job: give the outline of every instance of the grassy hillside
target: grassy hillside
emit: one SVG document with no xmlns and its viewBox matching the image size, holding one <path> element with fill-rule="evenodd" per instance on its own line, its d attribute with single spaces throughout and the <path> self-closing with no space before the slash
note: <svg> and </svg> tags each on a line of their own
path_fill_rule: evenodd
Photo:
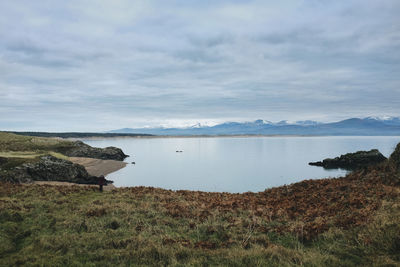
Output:
<svg viewBox="0 0 400 267">
<path fill-rule="evenodd" d="M 4 132 L 0 132 L 0 152 L 19 152 L 24 151 L 25 153 L 29 152 L 30 153 L 41 153 L 47 151 L 57 151 L 62 149 L 71 147 L 73 143 L 69 141 L 59 139 L 51 138 L 47 138 L 27 136 L 18 135 Z"/>
<path fill-rule="evenodd" d="M 49 154 L 55 157 L 68 160 L 68 157 L 56 151 L 71 147 L 72 142 L 57 139 L 23 136 L 10 133 L 0 132 L 0 158 L 7 158 L 7 161 L 0 161 L 0 175 L 4 173 L 1 172 L 7 171 L 24 163 L 33 163 L 38 161 L 40 156 L 47 155 Z"/>
<path fill-rule="evenodd" d="M 382 166 L 371 170 L 352 174 L 345 178 L 337 179 L 311 180 L 287 186 L 270 189 L 264 192 L 239 194 L 174 191 L 142 187 L 117 189 L 113 191 L 101 193 L 95 188 L 79 187 L 0 184 L 0 266 L 35 265 L 60 266 L 69 265 L 106 266 L 110 265 L 135 266 L 192 266 L 222 265 L 227 266 L 292 266 L 296 265 L 313 266 L 398 266 L 400 262 L 400 195 L 398 174 L 391 166 Z"/>
</svg>

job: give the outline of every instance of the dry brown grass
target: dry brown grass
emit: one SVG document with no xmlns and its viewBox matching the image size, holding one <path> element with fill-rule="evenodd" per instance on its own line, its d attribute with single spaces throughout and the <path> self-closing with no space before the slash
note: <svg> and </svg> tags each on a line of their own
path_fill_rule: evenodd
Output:
<svg viewBox="0 0 400 267">
<path fill-rule="evenodd" d="M 292 185 L 270 189 L 260 193 L 231 194 L 184 191 L 174 191 L 145 187 L 123 188 L 101 193 L 94 187 L 38 185 L 25 186 L 8 184 L 0 184 L 0 265 L 34 264 L 39 265 L 151 265 L 197 266 L 206 265 L 243 266 L 293 266 L 297 265 L 316 266 L 397 265 L 400 261 L 400 225 L 399 190 L 390 168 L 377 169 L 352 174 L 345 178 L 302 181 Z"/>
</svg>

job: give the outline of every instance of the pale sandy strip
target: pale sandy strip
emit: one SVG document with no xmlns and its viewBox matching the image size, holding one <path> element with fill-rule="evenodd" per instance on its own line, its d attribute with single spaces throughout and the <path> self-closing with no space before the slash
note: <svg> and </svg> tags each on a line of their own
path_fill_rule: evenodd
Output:
<svg viewBox="0 0 400 267">
<path fill-rule="evenodd" d="M 85 167 L 89 174 L 94 176 L 98 176 L 102 175 L 106 176 L 108 174 L 116 171 L 126 166 L 127 163 L 121 161 L 111 160 L 105 160 L 89 158 L 79 157 L 70 157 L 69 159 L 71 162 L 79 164 Z M 68 186 L 81 186 L 100 187 L 97 185 L 78 184 L 74 183 L 55 181 L 36 181 L 32 184 L 45 185 Z M 103 187 L 105 191 L 110 191 L 116 187 L 111 184 Z"/>
<path fill-rule="evenodd" d="M 70 157 L 69 160 L 73 162 L 84 166 L 90 175 L 97 176 L 103 175 L 106 176 L 106 175 L 116 171 L 125 167 L 127 163 L 125 162 L 113 160 L 105 160 L 89 158 L 79 157 Z"/>
</svg>

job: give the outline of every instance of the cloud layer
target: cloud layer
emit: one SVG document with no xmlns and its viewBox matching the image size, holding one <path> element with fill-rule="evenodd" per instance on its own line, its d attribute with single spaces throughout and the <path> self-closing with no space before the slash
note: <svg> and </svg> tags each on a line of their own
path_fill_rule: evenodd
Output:
<svg viewBox="0 0 400 267">
<path fill-rule="evenodd" d="M 333 120 L 354 116 L 385 115 L 400 116 L 400 2 L 396 0 L 369 1 L 365 0 L 331 1 L 320 0 L 296 1 L 112 1 L 50 1 L 1 1 L 0 7 L 0 129 L 62 131 L 98 131 L 116 128 L 159 125 L 185 125 L 197 122 L 212 123 L 230 120 L 250 120 L 259 118 L 276 121 L 281 119 L 298 120 L 308 119 Z"/>
</svg>

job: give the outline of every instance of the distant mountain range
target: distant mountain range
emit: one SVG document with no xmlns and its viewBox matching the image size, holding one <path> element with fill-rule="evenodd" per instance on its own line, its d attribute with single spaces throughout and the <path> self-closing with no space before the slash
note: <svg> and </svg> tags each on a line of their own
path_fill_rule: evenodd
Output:
<svg viewBox="0 0 400 267">
<path fill-rule="evenodd" d="M 256 120 L 252 122 L 228 122 L 212 126 L 203 126 L 199 124 L 190 127 L 182 128 L 165 128 L 161 127 L 153 128 L 136 128 L 138 129 L 126 128 L 109 131 L 111 133 L 128 133 L 177 136 L 189 135 L 323 135 L 346 136 L 350 135 L 373 136 L 381 135 L 386 136 L 393 136 L 400 135 L 400 117 L 394 117 L 382 119 L 373 117 L 365 118 L 352 118 L 337 122 L 329 123 L 324 123 L 308 120 L 291 123 L 287 121 L 282 121 L 274 123 L 266 120 Z"/>
</svg>

